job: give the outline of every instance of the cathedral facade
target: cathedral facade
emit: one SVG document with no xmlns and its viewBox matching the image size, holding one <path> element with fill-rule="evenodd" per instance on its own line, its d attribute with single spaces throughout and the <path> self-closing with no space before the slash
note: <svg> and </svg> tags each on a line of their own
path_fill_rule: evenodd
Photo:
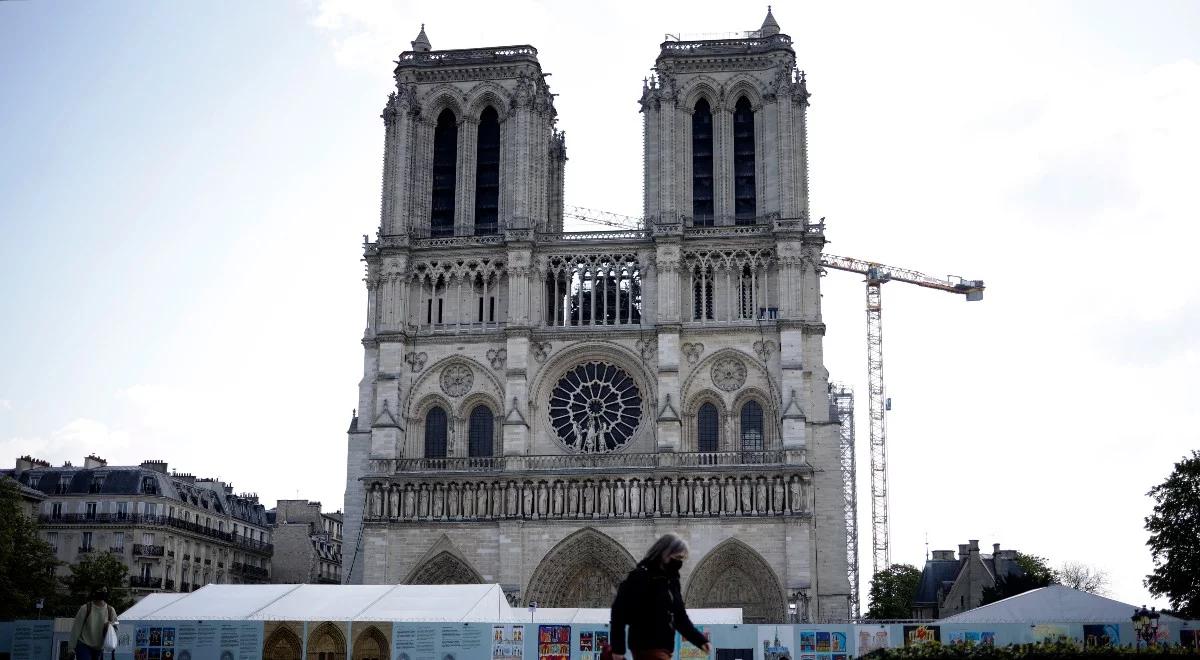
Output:
<svg viewBox="0 0 1200 660">
<path fill-rule="evenodd" d="M 381 226 L 376 240 L 364 242 L 369 302 L 359 406 L 348 432 L 344 572 L 350 583 L 500 583 L 514 602 L 551 607 L 608 607 L 617 585 L 658 535 L 675 530 L 693 549 L 681 578 L 689 607 L 742 607 L 746 622 L 784 621 L 792 610 L 813 620 L 848 617 L 849 603 L 837 420 L 831 416 L 822 350 L 819 265 L 825 229 L 809 219 L 805 122 L 809 96 L 789 39 L 769 14 L 761 29 L 730 40 L 665 41 L 640 99 L 644 123 L 645 220 L 639 229 L 584 232 L 563 231 L 565 142 L 535 49 L 527 45 L 434 51 L 423 31 L 396 63 L 396 89 L 386 104 Z"/>
</svg>

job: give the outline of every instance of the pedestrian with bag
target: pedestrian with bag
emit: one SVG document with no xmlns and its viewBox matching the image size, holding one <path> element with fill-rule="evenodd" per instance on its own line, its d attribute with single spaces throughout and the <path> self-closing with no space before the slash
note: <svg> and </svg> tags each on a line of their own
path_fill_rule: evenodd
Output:
<svg viewBox="0 0 1200 660">
<path fill-rule="evenodd" d="M 627 649 L 632 652 L 633 660 L 672 660 L 676 631 L 689 642 L 708 653 L 712 650 L 708 640 L 693 624 L 688 617 L 681 593 L 679 572 L 688 555 L 688 544 L 677 535 L 668 533 L 655 542 L 638 565 L 619 586 L 611 611 L 611 660 L 623 660 Z M 626 626 L 630 627 L 627 639 Z"/>
<path fill-rule="evenodd" d="M 108 591 L 100 587 L 92 592 L 87 603 L 80 607 L 74 619 L 69 646 L 74 652 L 74 660 L 103 660 L 105 654 L 115 651 L 117 644 L 116 628 L 118 624 L 116 610 L 107 603 Z"/>
</svg>

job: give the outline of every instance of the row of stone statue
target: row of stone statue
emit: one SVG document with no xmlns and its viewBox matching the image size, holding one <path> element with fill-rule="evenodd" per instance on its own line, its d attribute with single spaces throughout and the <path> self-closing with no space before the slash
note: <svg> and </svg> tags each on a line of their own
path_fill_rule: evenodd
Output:
<svg viewBox="0 0 1200 660">
<path fill-rule="evenodd" d="M 454 482 L 374 482 L 367 488 L 367 518 L 382 519 L 419 520 L 427 519 L 590 518 L 676 516 L 763 516 L 800 514 L 809 511 L 807 504 L 811 482 L 810 474 L 757 475 L 648 479 L 572 478 L 549 480 Z"/>
</svg>

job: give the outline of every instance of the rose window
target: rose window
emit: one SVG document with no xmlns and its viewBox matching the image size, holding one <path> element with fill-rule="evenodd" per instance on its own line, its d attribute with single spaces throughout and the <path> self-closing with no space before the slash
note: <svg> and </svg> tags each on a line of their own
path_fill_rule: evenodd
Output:
<svg viewBox="0 0 1200 660">
<path fill-rule="evenodd" d="M 569 448 L 582 453 L 610 452 L 624 446 L 633 436 L 640 422 L 642 410 L 642 395 L 633 379 L 623 369 L 601 362 L 593 361 L 581 364 L 566 372 L 555 385 L 549 399 L 549 421 L 559 440 Z"/>
</svg>

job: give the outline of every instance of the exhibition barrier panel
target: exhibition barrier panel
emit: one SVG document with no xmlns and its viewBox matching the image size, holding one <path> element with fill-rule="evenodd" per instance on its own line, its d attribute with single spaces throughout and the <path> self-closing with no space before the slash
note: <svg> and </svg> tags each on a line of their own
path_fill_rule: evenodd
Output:
<svg viewBox="0 0 1200 660">
<path fill-rule="evenodd" d="M 611 639 L 606 623 L 496 622 L 422 622 L 203 620 L 141 620 L 125 618 L 122 622 L 117 660 L 385 660 L 598 660 L 601 646 Z M 1081 643 L 1132 645 L 1134 637 L 1130 622 L 1106 624 L 969 624 L 776 625 L 720 624 L 700 626 L 713 645 L 710 655 L 676 639 L 676 660 L 848 660 L 876 649 L 938 641 L 944 644 L 967 643 L 1004 645 L 1067 638 Z M 57 660 L 53 620 L 0 623 L 0 654 L 9 653 L 11 660 Z M 1161 633 L 1160 642 L 1196 645 L 1200 634 L 1200 622 L 1186 622 Z"/>
</svg>

